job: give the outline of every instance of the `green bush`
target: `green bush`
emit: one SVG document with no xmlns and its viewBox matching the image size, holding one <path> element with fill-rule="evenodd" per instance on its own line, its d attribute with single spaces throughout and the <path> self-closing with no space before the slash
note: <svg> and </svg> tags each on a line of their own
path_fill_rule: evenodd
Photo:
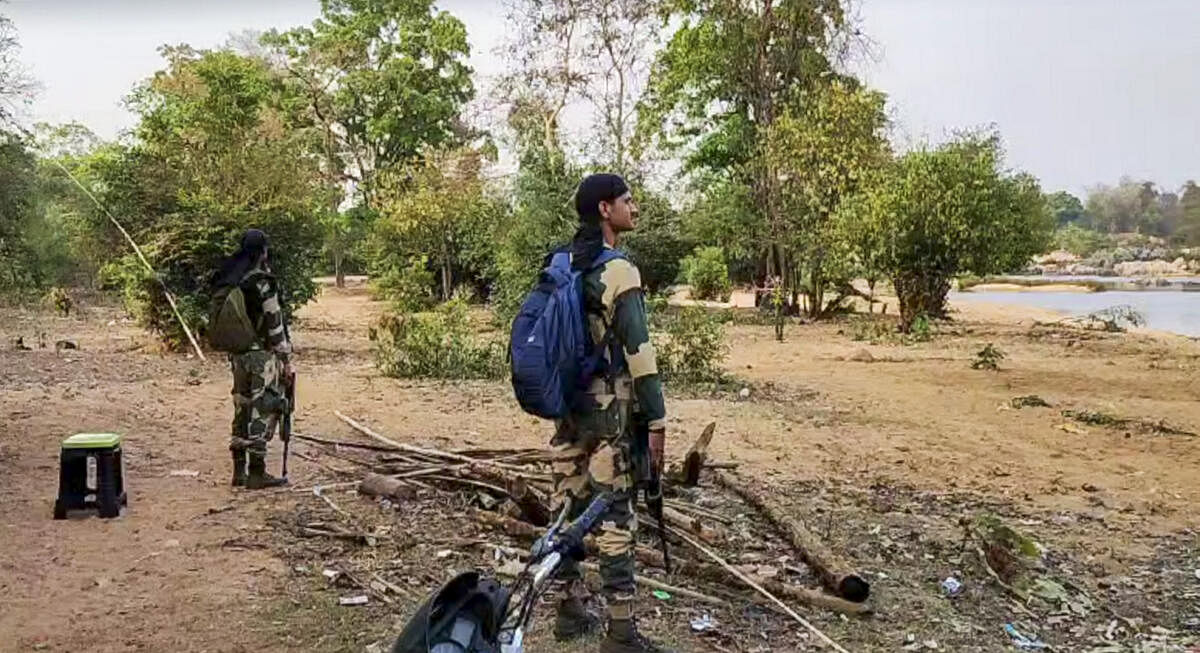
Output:
<svg viewBox="0 0 1200 653">
<path fill-rule="evenodd" d="M 385 316 L 375 328 L 371 329 L 370 336 L 375 343 L 377 364 L 382 373 L 388 376 L 403 378 L 472 379 L 502 379 L 508 370 L 502 343 L 483 341 L 472 331 L 467 305 L 462 299 L 453 299 L 431 311 L 418 313 Z"/>
<path fill-rule="evenodd" d="M 699 307 L 685 307 L 677 313 L 662 320 L 664 331 L 660 333 L 656 344 L 660 374 L 666 383 L 676 382 L 685 384 L 718 383 L 727 377 L 721 365 L 725 358 L 727 351 L 724 339 L 724 319 L 722 315 L 712 314 Z"/>
<path fill-rule="evenodd" d="M 1006 356 L 1004 352 L 991 343 L 987 343 L 985 347 L 976 354 L 976 358 L 971 365 L 972 369 L 981 369 L 995 371 L 999 371 L 999 364 Z"/>
<path fill-rule="evenodd" d="M 682 276 L 691 287 L 693 298 L 705 300 L 728 301 L 731 293 L 731 284 L 723 251 L 720 247 L 698 247 L 694 253 L 683 260 L 681 267 Z"/>
<path fill-rule="evenodd" d="M 435 276 L 433 271 L 429 269 L 428 258 L 422 255 L 411 258 L 406 266 L 389 269 L 373 281 L 374 293 L 379 298 L 391 302 L 395 310 L 401 313 L 408 313 L 426 310 L 433 306 L 435 299 L 432 291 L 435 286 Z"/>
<path fill-rule="evenodd" d="M 1097 251 L 1103 249 L 1111 243 L 1111 239 L 1106 235 L 1091 229 L 1072 224 L 1057 229 L 1053 236 L 1053 248 L 1070 252 L 1080 257 L 1085 258 L 1090 256 Z"/>
</svg>

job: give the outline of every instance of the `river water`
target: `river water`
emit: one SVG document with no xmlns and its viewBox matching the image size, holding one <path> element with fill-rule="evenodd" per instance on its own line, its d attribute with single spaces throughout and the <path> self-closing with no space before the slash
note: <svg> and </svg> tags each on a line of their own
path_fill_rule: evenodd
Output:
<svg viewBox="0 0 1200 653">
<path fill-rule="evenodd" d="M 1131 306 L 1146 318 L 1148 328 L 1200 338 L 1200 292 L 1162 291 L 1053 292 L 1027 291 L 957 292 L 951 294 L 955 300 L 1029 306 L 1061 312 L 1065 315 L 1082 316 L 1107 308 L 1120 305 Z"/>
</svg>

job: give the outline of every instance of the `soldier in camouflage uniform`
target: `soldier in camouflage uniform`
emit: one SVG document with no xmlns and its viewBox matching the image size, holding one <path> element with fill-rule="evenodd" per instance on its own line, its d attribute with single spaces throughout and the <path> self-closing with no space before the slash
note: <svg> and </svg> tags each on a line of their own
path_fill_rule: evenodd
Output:
<svg viewBox="0 0 1200 653">
<path fill-rule="evenodd" d="M 230 446 L 234 466 L 233 485 L 256 489 L 283 485 L 287 480 L 274 477 L 266 472 L 267 444 L 287 408 L 283 383 L 292 374 L 290 361 L 291 347 L 283 320 L 277 283 L 269 268 L 267 240 L 263 232 L 252 229 L 243 237 L 241 250 L 227 261 L 219 275 L 241 287 L 245 297 L 246 311 L 251 323 L 259 326 L 258 342 L 247 352 L 229 355 L 234 382 L 232 391 L 234 408 Z"/>
<path fill-rule="evenodd" d="M 553 441 L 555 502 L 559 509 L 569 501 L 572 516 L 581 513 L 596 492 L 612 491 L 618 499 L 601 519 L 597 537 L 604 594 L 608 602 L 608 634 L 601 647 L 601 653 L 630 653 L 664 650 L 638 633 L 634 617 L 634 551 L 637 522 L 634 510 L 635 483 L 630 452 L 634 411 L 650 422 L 651 463 L 661 470 L 665 425 L 664 399 L 649 330 L 639 271 L 630 261 L 618 257 L 584 276 L 584 298 L 591 338 L 600 345 L 610 325 L 614 342 L 606 356 L 608 372 L 594 379 L 585 399 L 585 404 L 558 423 Z M 602 249 L 614 247 L 619 234 L 633 229 L 638 209 L 625 183 L 619 176 L 600 174 L 583 179 L 575 197 L 581 225 L 571 245 L 572 266 L 582 269 L 588 267 Z M 588 592 L 575 562 L 567 562 L 559 577 L 563 585 L 554 630 L 559 641 L 577 638 L 597 628 L 599 623 L 583 606 Z"/>
</svg>

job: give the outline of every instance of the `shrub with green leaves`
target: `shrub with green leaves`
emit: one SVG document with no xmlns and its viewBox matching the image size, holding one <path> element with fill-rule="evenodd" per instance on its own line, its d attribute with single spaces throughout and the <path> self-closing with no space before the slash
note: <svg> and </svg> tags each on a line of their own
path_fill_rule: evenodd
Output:
<svg viewBox="0 0 1200 653">
<path fill-rule="evenodd" d="M 999 371 L 999 364 L 1006 356 L 1003 351 L 996 347 L 992 343 L 988 343 L 985 347 L 976 354 L 976 357 L 971 366 L 974 369 L 983 369 L 993 371 Z"/>
<path fill-rule="evenodd" d="M 461 298 L 457 298 L 426 312 L 385 316 L 371 332 L 370 337 L 374 341 L 377 364 L 382 373 L 388 376 L 403 378 L 466 379 L 502 379 L 508 370 L 502 343 L 482 339 L 472 330 L 467 305 Z"/>
<path fill-rule="evenodd" d="M 731 293 L 731 284 L 723 250 L 718 247 L 698 247 L 693 254 L 684 259 L 681 265 L 681 273 L 685 281 L 691 286 L 693 298 L 704 300 L 728 301 Z"/>
<path fill-rule="evenodd" d="M 727 352 L 724 336 L 724 318 L 697 307 L 685 307 L 677 313 L 663 318 L 663 332 L 659 332 L 656 342 L 660 374 L 665 382 L 686 384 L 717 383 L 725 379 L 727 373 L 721 368 Z"/>
<path fill-rule="evenodd" d="M 389 301 L 396 311 L 403 313 L 415 312 L 429 309 L 436 302 L 432 290 L 435 286 L 435 275 L 429 268 L 428 258 L 424 256 L 413 256 L 406 265 L 388 269 L 373 281 L 373 292 L 379 298 Z"/>
</svg>

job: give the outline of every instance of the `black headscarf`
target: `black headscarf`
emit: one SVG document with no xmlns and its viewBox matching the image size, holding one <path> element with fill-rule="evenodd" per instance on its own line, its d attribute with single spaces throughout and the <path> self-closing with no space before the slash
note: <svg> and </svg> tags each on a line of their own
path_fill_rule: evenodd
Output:
<svg viewBox="0 0 1200 653">
<path fill-rule="evenodd" d="M 231 256 L 224 260 L 219 268 L 212 277 L 212 283 L 214 287 L 238 285 L 249 271 L 253 269 L 268 247 L 268 240 L 266 235 L 263 231 L 256 229 L 249 229 L 242 238 L 239 250 Z"/>
<path fill-rule="evenodd" d="M 581 181 L 575 195 L 575 204 L 580 223 L 571 243 L 572 265 L 577 269 L 587 268 L 600 253 L 605 245 L 600 224 L 602 220 L 599 207 L 600 202 L 610 202 L 625 194 L 629 189 L 626 183 L 620 176 L 615 174 L 602 173 L 590 175 Z"/>
</svg>

